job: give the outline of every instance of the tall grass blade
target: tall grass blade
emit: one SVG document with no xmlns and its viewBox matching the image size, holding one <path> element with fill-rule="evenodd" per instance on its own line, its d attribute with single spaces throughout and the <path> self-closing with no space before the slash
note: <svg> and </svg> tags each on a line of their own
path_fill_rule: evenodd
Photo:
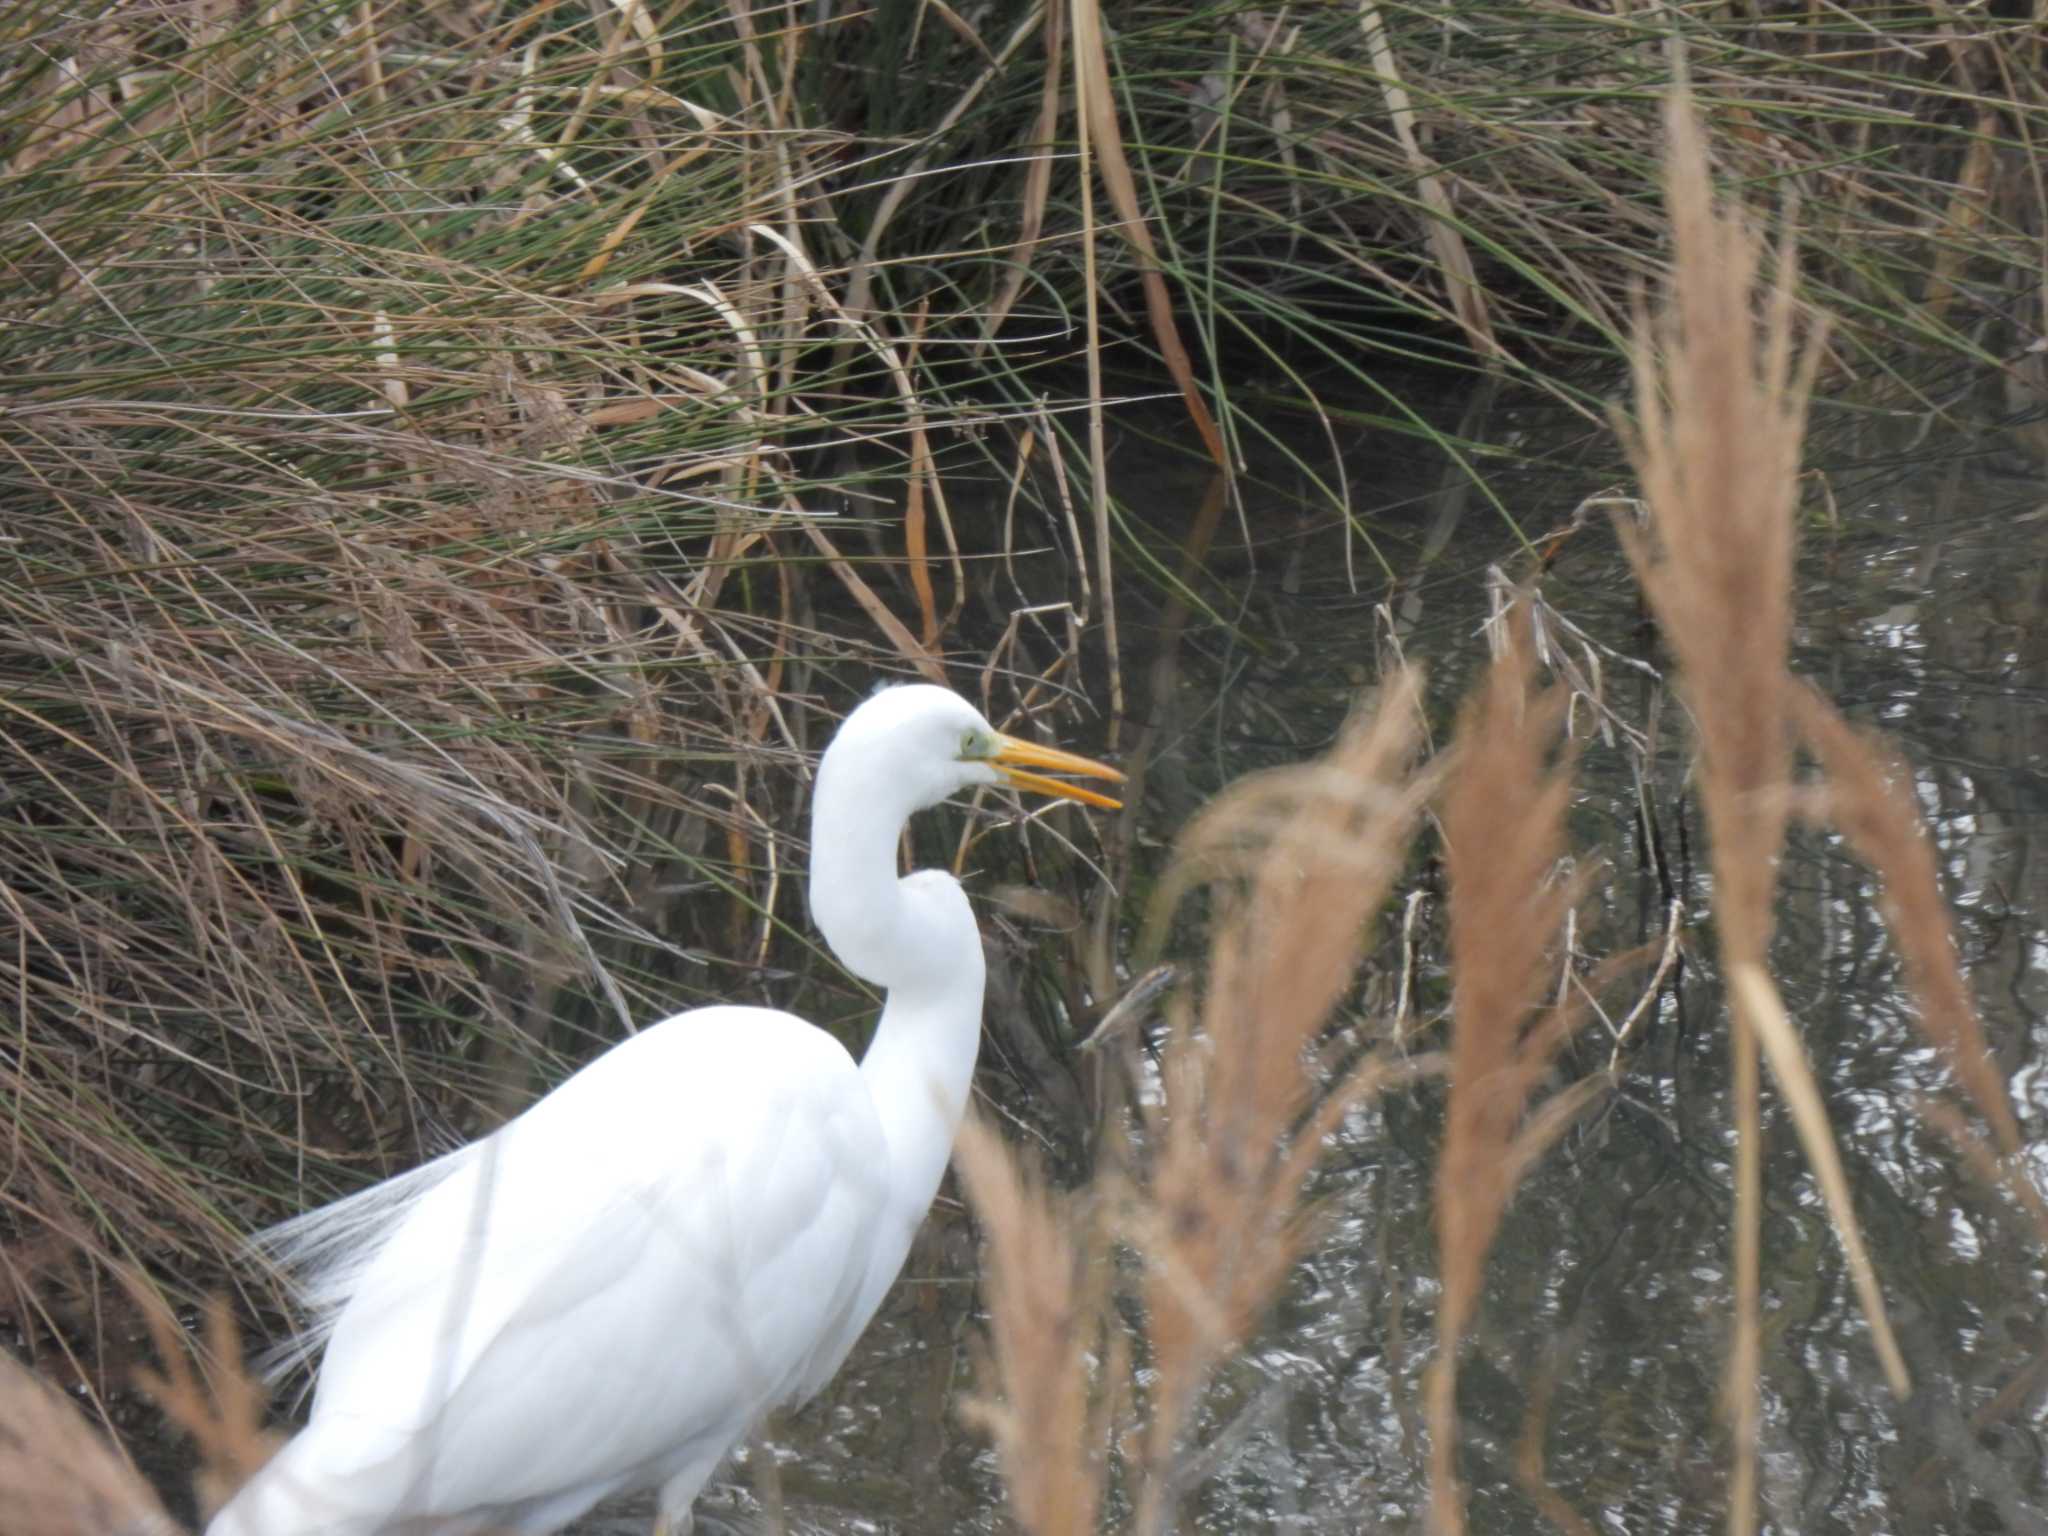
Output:
<svg viewBox="0 0 2048 1536">
<path fill-rule="evenodd" d="M 1073 39 L 1077 109 L 1085 119 L 1091 155 L 1120 220 L 1119 233 L 1135 250 L 1154 341 L 1211 460 L 1226 474 L 1231 467 L 1219 430 L 1202 396 L 1175 320 L 1158 253 L 1123 146 L 1123 137 L 1110 80 L 1109 59 L 1099 0 L 1070 0 Z"/>
<path fill-rule="evenodd" d="M 1505 355 L 1495 335 L 1485 292 L 1457 221 L 1444 173 L 1423 149 L 1416 133 L 1416 116 L 1376 0 L 1358 0 L 1360 22 L 1392 127 L 1427 213 L 1426 231 L 1454 311 L 1474 355 L 1491 363 Z"/>
<path fill-rule="evenodd" d="M 992 340 L 1014 308 L 1038 256 L 1055 165 L 1054 143 L 1058 128 L 1063 87 L 1066 7 L 1058 0 L 1047 0 L 1043 39 L 1044 60 L 1037 113 L 1023 141 L 1030 149 L 1030 159 L 1021 193 L 1016 241 L 1000 258 L 1006 265 L 981 323 L 981 337 L 972 354 L 980 357 L 986 343 Z"/>
</svg>

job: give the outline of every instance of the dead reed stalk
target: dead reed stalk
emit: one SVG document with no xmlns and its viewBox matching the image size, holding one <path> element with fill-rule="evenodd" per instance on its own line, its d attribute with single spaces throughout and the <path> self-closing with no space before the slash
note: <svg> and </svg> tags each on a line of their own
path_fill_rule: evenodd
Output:
<svg viewBox="0 0 2048 1536">
<path fill-rule="evenodd" d="M 1485 1257 L 1520 1173 L 1528 1166 L 1527 1137 L 1547 1135 L 1542 1122 L 1525 1125 L 1525 1111 L 1571 1021 L 1566 1009 L 1546 1009 L 1531 1022 L 1572 895 L 1560 872 L 1572 778 L 1570 765 L 1552 766 L 1565 700 L 1560 690 L 1535 693 L 1529 648 L 1511 621 L 1507 643 L 1461 711 L 1442 812 L 1453 972 L 1450 1084 L 1445 1139 L 1434 1187 L 1443 1289 L 1436 1314 L 1440 1350 L 1427 1388 L 1433 1527 L 1446 1534 L 1464 1530 L 1462 1499 L 1455 1474 L 1457 1361 L 1459 1346 L 1479 1305 Z"/>
<path fill-rule="evenodd" d="M 989 1317 L 988 1351 L 978 1371 L 986 1390 L 967 1406 L 968 1420 L 988 1434 L 998 1454 L 1016 1523 L 1033 1536 L 1094 1536 L 1108 1465 L 1106 1435 L 1119 1368 L 1102 1371 L 1100 1393 L 1093 1361 L 1104 1332 L 1102 1236 L 1082 1197 L 1052 1194 L 1022 1156 L 1008 1151 L 996 1133 L 971 1115 L 956 1139 L 955 1158 L 964 1190 L 988 1236 L 984 1285 Z"/>
<path fill-rule="evenodd" d="M 1702 796 L 1712 837 L 1713 908 L 1732 1012 L 1732 1070 L 1736 1123 L 1735 1325 L 1726 1383 L 1734 1452 L 1728 1528 L 1739 1536 L 1755 1529 L 1758 1415 L 1761 1185 L 1760 1043 L 1794 1110 L 1794 1121 L 1827 1200 L 1894 1390 L 1905 1391 L 1906 1379 L 1860 1239 L 1818 1091 L 1767 970 L 1775 874 L 1790 805 L 1791 698 L 1787 667 L 1799 467 L 1807 401 L 1821 349 L 1818 333 L 1794 349 L 1793 244 L 1780 245 L 1773 280 L 1760 294 L 1761 239 L 1739 213 L 1716 210 L 1705 149 L 1688 94 L 1680 89 L 1667 104 L 1665 169 L 1674 254 L 1671 301 L 1654 326 L 1639 313 L 1634 361 L 1637 423 L 1620 423 L 1652 514 L 1650 538 L 1621 527 L 1638 575 L 1679 664 L 1698 733 Z"/>
</svg>

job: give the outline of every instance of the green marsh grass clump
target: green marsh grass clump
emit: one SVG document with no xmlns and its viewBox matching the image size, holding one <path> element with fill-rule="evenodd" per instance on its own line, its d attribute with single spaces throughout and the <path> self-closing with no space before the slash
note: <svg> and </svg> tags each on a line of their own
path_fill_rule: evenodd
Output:
<svg viewBox="0 0 2048 1536">
<path fill-rule="evenodd" d="M 916 175 L 896 178 L 886 158 L 833 199 L 854 248 L 852 291 L 879 313 L 906 313 L 933 293 L 928 326 L 964 337 L 1085 327 L 1100 289 L 1121 377 L 1160 389 L 1180 346 L 1223 440 L 1289 449 L 1276 426 L 1295 415 L 1340 421 L 1363 412 L 1440 439 L 1402 400 L 1405 367 L 1492 370 L 1576 402 L 1597 425 L 1609 371 L 1629 355 L 1630 294 L 1664 275 L 1671 253 L 1660 210 L 1659 101 L 1682 49 L 1722 176 L 1757 191 L 1760 209 L 1796 194 L 1795 244 L 1808 302 L 1834 316 L 1829 392 L 1967 432 L 2044 409 L 2030 344 L 2048 328 L 2035 278 L 2044 205 L 2033 165 L 2048 122 L 2033 21 L 1986 7 L 1623 7 L 1358 3 L 1290 8 L 1181 0 L 1102 8 L 1011 2 L 955 27 L 923 9 L 871 12 L 802 43 L 803 68 L 834 81 L 832 121 L 857 143 L 894 146 Z M 974 349 L 967 369 L 1020 403 L 1036 386 L 1004 349 Z M 1350 510 L 1334 441 L 1328 460 L 1301 465 L 1330 516 Z M 1080 129 L 1098 39 L 1116 112 Z M 1165 330 L 1145 275 L 1157 272 L 1174 310 Z"/>
<path fill-rule="evenodd" d="M 38 1254 L 53 1240 L 131 1267 L 182 1263 L 192 1285 L 254 1225 L 419 1158 L 517 1104 L 638 1018 L 737 989 L 778 949 L 797 767 L 833 689 L 815 668 L 847 656 L 935 666 L 909 630 L 817 629 L 813 574 L 843 602 L 882 602 L 809 511 L 827 492 L 808 442 L 902 427 L 902 401 L 810 403 L 797 379 L 814 284 L 776 244 L 791 189 L 770 167 L 815 141 L 739 91 L 755 48 L 722 23 L 651 33 L 647 16 L 388 14 L 324 5 L 241 13 L 194 7 L 14 15 L 1 80 L 0 241 L 11 277 L 0 347 L 9 380 L 0 413 L 0 867 L 6 868 L 4 990 L 19 1021 L 0 1078 L 21 1132 L 0 1253 L 26 1336 L 68 1336 L 96 1310 L 55 1297 Z M 655 86 L 664 70 L 725 92 L 715 108 Z"/>
</svg>

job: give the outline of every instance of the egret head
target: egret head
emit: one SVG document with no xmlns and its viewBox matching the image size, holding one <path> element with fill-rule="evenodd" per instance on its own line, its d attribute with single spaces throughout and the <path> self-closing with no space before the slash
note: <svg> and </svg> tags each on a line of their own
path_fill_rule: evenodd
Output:
<svg viewBox="0 0 2048 1536">
<path fill-rule="evenodd" d="M 836 955 L 854 973 L 888 988 L 969 986 L 980 997 L 982 955 L 972 913 L 956 882 L 925 875 L 916 882 L 917 904 L 905 900 L 914 882 L 897 880 L 896 840 L 909 817 L 968 788 L 1003 784 L 1112 808 L 1119 802 L 1049 775 L 1048 771 L 1116 781 L 1124 776 L 1106 765 L 1006 736 L 964 699 L 939 686 L 904 685 L 877 692 L 842 723 L 821 761 L 813 798 L 810 894 L 813 918 Z"/>
<path fill-rule="evenodd" d="M 1121 781 L 1122 773 L 1101 763 L 1005 735 L 993 727 L 970 703 L 948 690 L 928 683 L 891 687 L 874 694 L 845 720 L 828 751 L 822 772 L 856 779 L 877 809 L 892 802 L 912 810 L 927 808 L 973 786 L 1004 784 L 1108 808 L 1118 807 L 1116 799 L 1048 775 L 1048 771 Z"/>
</svg>

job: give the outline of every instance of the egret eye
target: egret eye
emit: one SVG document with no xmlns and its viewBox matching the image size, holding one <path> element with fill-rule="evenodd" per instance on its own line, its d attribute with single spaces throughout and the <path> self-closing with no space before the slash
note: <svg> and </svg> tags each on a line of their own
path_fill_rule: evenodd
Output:
<svg viewBox="0 0 2048 1536">
<path fill-rule="evenodd" d="M 987 756 L 986 745 L 978 731 L 970 729 L 962 735 L 960 755 L 964 760 Z"/>
</svg>

